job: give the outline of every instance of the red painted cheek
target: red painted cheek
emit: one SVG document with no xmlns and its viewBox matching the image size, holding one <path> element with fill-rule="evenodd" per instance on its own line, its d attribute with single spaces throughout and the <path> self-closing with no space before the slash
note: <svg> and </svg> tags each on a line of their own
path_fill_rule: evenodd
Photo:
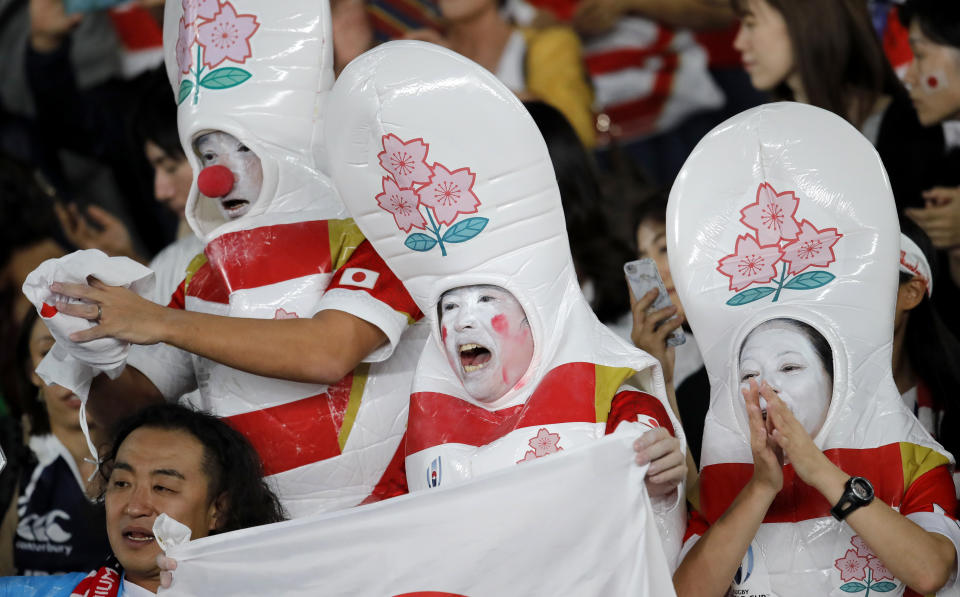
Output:
<svg viewBox="0 0 960 597">
<path fill-rule="evenodd" d="M 491 319 L 491 327 L 497 332 L 502 335 L 506 334 L 508 330 L 508 324 L 506 316 L 503 314 L 498 314 Z"/>
<path fill-rule="evenodd" d="M 442 326 L 441 331 L 441 336 L 442 342 L 446 343 L 445 342 L 447 335 L 447 328 L 444 326 Z"/>
</svg>

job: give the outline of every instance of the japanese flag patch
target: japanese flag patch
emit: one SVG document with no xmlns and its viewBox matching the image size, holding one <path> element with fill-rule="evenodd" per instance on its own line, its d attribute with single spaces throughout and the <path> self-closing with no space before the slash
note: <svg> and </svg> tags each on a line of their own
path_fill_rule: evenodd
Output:
<svg viewBox="0 0 960 597">
<path fill-rule="evenodd" d="M 379 273 L 368 269 L 360 268 L 348 268 L 343 271 L 340 280 L 339 286 L 353 286 L 370 289 L 373 289 L 379 277 Z"/>
</svg>

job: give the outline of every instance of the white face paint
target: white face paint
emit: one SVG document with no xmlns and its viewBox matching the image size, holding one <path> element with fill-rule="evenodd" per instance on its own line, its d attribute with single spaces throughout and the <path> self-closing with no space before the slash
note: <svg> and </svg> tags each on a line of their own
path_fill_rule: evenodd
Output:
<svg viewBox="0 0 960 597">
<path fill-rule="evenodd" d="M 789 323 L 774 321 L 759 325 L 747 336 L 740 354 L 739 371 L 741 389 L 747 389 L 749 379 L 754 378 L 758 384 L 766 381 L 786 403 L 807 432 L 813 437 L 820 430 L 826 417 L 832 394 L 832 381 L 814 346 L 805 334 Z M 761 408 L 766 409 L 766 403 L 761 397 Z"/>
<path fill-rule="evenodd" d="M 449 362 L 469 395 L 477 401 L 487 403 L 494 402 L 514 387 L 529 367 L 534 349 L 533 337 L 523 308 L 512 294 L 497 286 L 475 285 L 456 288 L 445 293 L 440 299 L 440 316 L 441 336 Z"/>
<path fill-rule="evenodd" d="M 233 186 L 222 196 L 214 197 L 223 216 L 228 220 L 234 220 L 246 214 L 259 197 L 262 186 L 263 174 L 260 158 L 236 138 L 228 133 L 215 131 L 203 135 L 197 138 L 194 145 L 203 168 L 217 165 L 226 167 L 233 176 Z"/>
</svg>

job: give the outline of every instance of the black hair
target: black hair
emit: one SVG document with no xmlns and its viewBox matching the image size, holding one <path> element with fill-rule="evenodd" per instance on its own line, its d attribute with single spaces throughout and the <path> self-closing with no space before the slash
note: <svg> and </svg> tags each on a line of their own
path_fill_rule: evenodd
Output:
<svg viewBox="0 0 960 597">
<path fill-rule="evenodd" d="M 741 345 L 738 360 L 742 358 L 743 347 L 746 343 L 746 340 L 753 332 L 762 327 L 771 324 L 781 324 L 788 325 L 804 335 L 810 342 L 817 354 L 832 383 L 834 374 L 833 354 L 829 343 L 823 335 L 814 327 L 804 322 L 790 318 L 775 318 L 761 323 L 749 332 Z"/>
<path fill-rule="evenodd" d="M 180 140 L 177 123 L 177 105 L 162 65 L 146 76 L 137 99 L 132 122 L 132 133 L 137 144 L 142 149 L 148 140 L 155 144 L 170 158 L 178 161 L 186 159 Z"/>
<path fill-rule="evenodd" d="M 546 143 L 554 169 L 561 197 L 573 262 L 579 278 L 592 281 L 596 292 L 596 299 L 591 306 L 600 321 L 614 321 L 630 309 L 621 265 L 631 257 L 628 246 L 612 233 L 606 214 L 594 164 L 572 127 L 562 113 L 544 102 L 530 101 L 523 103 L 537 125 Z"/>
<path fill-rule="evenodd" d="M 935 43 L 960 48 L 960 3 L 949 0 L 909 0 L 899 10 L 900 21 L 907 27 L 915 20 L 925 36 Z"/>
<path fill-rule="evenodd" d="M 208 495 L 211 501 L 222 500 L 223 507 L 219 516 L 217 528 L 210 534 L 226 532 L 280 521 L 286 519 L 282 506 L 263 478 L 262 464 L 257 453 L 244 436 L 216 416 L 175 404 L 161 404 L 148 407 L 121 421 L 114 428 L 108 450 L 98 470 L 105 488 L 116 460 L 118 450 L 129 435 L 140 427 L 172 431 L 182 431 L 196 438 L 204 448 L 203 467 L 208 479 Z"/>
<path fill-rule="evenodd" d="M 949 452 L 957 454 L 960 449 L 960 437 L 948 430 L 955 430 L 958 417 L 958 398 L 960 394 L 960 343 L 940 317 L 926 292 L 919 304 L 909 312 L 904 340 L 904 353 L 917 376 L 926 384 L 930 391 L 935 405 L 944 410 L 944 418 L 939 427 L 949 432 L 942 434 L 936 429 L 934 434 Z M 905 218 L 901 222 L 901 231 L 917 245 L 930 265 L 932 282 L 937 278 L 937 265 L 936 252 L 932 242 L 923 230 L 909 219 Z M 912 279 L 914 275 L 901 272 L 899 283 L 904 284 Z"/>
<path fill-rule="evenodd" d="M 17 366 L 13 381 L 15 389 L 14 398 L 20 411 L 27 416 L 30 426 L 29 430 L 31 435 L 43 435 L 51 432 L 50 421 L 43 403 L 37 399 L 37 389 L 30 380 L 30 373 L 33 369 L 30 351 L 30 338 L 33 328 L 39 321 L 37 310 L 31 307 L 21 323 L 16 346 L 16 362 Z"/>
</svg>

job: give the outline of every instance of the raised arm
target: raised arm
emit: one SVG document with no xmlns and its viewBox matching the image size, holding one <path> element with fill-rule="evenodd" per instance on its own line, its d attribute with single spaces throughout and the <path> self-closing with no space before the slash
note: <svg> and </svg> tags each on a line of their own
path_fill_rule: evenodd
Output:
<svg viewBox="0 0 960 597">
<path fill-rule="evenodd" d="M 71 339 L 80 342 L 108 336 L 139 344 L 165 343 L 243 371 L 259 375 L 301 382 L 334 383 L 352 371 L 363 359 L 386 341 L 386 335 L 376 326 L 347 312 L 325 309 L 309 319 L 264 320 L 211 315 L 164 307 L 153 303 L 124 288 L 107 286 L 93 279 L 90 286 L 75 284 L 55 284 L 50 287 L 55 292 L 89 302 L 57 305 L 62 313 L 96 321 L 100 312 L 99 325 L 73 335 Z"/>
<path fill-rule="evenodd" d="M 750 389 L 743 392 L 746 404 L 751 433 L 751 446 L 755 465 L 753 476 L 727 510 L 702 536 L 684 558 L 674 575 L 674 586 L 679 597 L 721 597 L 726 595 L 742 559 L 758 530 L 769 507 L 782 487 L 783 480 L 781 459 L 776 445 L 769 432 L 770 424 L 762 419 L 756 382 L 751 379 Z"/>
</svg>

